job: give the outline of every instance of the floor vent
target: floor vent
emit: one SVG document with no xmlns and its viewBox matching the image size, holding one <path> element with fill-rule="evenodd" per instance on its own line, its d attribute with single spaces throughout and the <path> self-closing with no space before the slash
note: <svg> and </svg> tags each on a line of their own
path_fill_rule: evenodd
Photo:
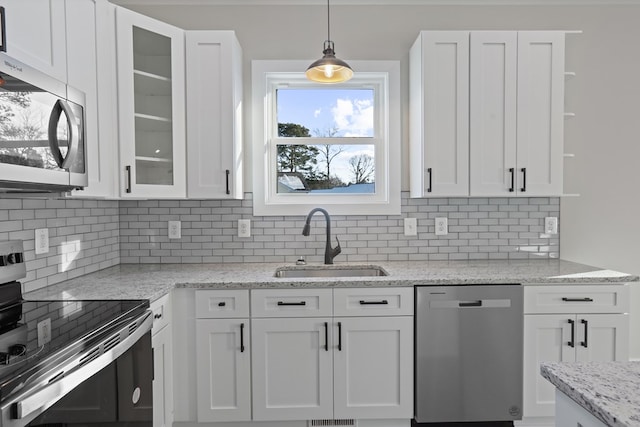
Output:
<svg viewBox="0 0 640 427">
<path fill-rule="evenodd" d="M 308 423 L 308 427 L 323 426 L 357 426 L 356 420 L 352 419 L 322 419 L 318 420 L 310 420 Z"/>
</svg>

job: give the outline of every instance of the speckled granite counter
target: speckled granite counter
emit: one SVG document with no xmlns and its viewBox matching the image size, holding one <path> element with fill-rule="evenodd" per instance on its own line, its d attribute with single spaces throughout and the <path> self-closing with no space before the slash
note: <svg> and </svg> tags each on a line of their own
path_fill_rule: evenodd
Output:
<svg viewBox="0 0 640 427">
<path fill-rule="evenodd" d="M 208 288 L 227 289 L 325 287 L 356 287 L 411 286 L 429 284 L 451 284 L 558 283 L 562 284 L 583 283 L 619 283 L 638 281 L 638 277 L 618 272 L 560 260 L 528 260 L 524 261 L 448 261 L 426 262 L 383 262 L 376 264 L 387 270 L 388 276 L 378 277 L 304 278 L 274 278 L 274 271 L 283 264 L 246 263 L 238 264 L 123 264 L 72 279 L 25 295 L 28 299 L 148 299 L 152 301 L 167 293 L 175 287 Z M 351 265 L 346 263 L 336 263 L 334 268 Z"/>
<path fill-rule="evenodd" d="M 560 390 L 589 412 L 609 426 L 614 427 L 625 427 L 640 426 L 640 362 L 595 362 L 573 363 L 550 363 L 541 364 L 541 374 Z"/>
</svg>

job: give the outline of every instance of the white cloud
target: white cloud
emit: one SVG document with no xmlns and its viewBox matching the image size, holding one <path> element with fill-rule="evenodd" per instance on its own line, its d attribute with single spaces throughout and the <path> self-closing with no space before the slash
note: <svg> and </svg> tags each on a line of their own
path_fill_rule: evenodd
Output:
<svg viewBox="0 0 640 427">
<path fill-rule="evenodd" d="M 373 104 L 371 100 L 345 99 L 337 99 L 336 106 L 332 108 L 332 112 L 335 123 L 339 130 L 341 135 L 348 137 L 373 136 Z"/>
<path fill-rule="evenodd" d="M 323 109 L 319 108 L 315 110 L 313 114 L 314 114 L 314 118 L 318 118 L 322 112 L 322 110 Z"/>
</svg>

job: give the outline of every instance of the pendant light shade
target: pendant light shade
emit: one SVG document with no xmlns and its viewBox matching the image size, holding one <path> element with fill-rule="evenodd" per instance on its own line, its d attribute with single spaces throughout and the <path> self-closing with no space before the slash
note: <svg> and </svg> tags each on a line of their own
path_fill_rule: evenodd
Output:
<svg viewBox="0 0 640 427">
<path fill-rule="evenodd" d="M 329 0 L 327 0 L 327 26 L 328 32 L 327 39 L 324 43 L 323 50 L 323 57 L 310 65 L 305 72 L 307 79 L 317 82 L 324 83 L 338 83 L 347 81 L 353 77 L 353 71 L 349 65 L 335 56 L 334 44 L 330 37 L 330 21 Z"/>
</svg>

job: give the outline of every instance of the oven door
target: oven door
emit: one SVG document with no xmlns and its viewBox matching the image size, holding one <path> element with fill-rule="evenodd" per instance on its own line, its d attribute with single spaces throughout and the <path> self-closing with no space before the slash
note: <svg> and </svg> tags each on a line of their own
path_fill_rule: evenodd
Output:
<svg viewBox="0 0 640 427">
<path fill-rule="evenodd" d="M 101 342 L 92 344 L 82 356 L 81 366 L 71 366 L 68 371 L 57 371 L 61 368 L 52 368 L 39 379 L 37 384 L 30 386 L 2 405 L 2 414 L 1 427 L 16 427 L 61 424 L 91 425 L 93 426 L 127 424 L 134 422 L 138 425 L 152 425 L 152 397 L 153 359 L 151 343 L 151 327 L 153 319 L 151 311 L 147 311 L 133 322 L 118 325 L 116 329 L 105 334 Z"/>
</svg>

